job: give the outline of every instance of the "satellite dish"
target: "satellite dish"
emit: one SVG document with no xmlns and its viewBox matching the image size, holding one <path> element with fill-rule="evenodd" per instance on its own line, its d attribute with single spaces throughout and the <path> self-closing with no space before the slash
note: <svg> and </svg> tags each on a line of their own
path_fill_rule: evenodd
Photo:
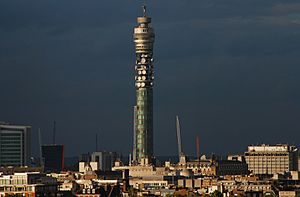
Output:
<svg viewBox="0 0 300 197">
<path fill-rule="evenodd" d="M 146 59 L 144 58 L 142 58 L 141 61 L 141 63 L 144 63 L 142 64 L 146 63 Z"/>
</svg>

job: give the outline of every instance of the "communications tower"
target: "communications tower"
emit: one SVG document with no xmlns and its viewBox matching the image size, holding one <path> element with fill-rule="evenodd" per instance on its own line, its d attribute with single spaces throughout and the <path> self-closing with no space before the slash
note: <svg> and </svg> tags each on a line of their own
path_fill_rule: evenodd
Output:
<svg viewBox="0 0 300 197">
<path fill-rule="evenodd" d="M 153 82 L 154 78 L 153 63 L 153 46 L 155 38 L 154 29 L 150 27 L 151 18 L 147 16 L 146 10 L 146 6 L 143 6 L 143 16 L 137 18 L 138 25 L 134 28 L 134 32 L 133 39 L 134 37 L 136 59 L 135 68 L 135 77 L 136 99 L 136 104 L 134 107 L 134 140 L 133 157 L 133 161 L 138 164 L 146 164 L 150 163 L 153 156 Z"/>
</svg>

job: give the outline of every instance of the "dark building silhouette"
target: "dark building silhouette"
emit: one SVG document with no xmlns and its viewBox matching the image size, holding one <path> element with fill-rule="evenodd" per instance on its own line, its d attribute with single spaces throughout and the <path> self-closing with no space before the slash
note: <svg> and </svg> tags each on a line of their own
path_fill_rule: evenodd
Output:
<svg viewBox="0 0 300 197">
<path fill-rule="evenodd" d="M 64 147 L 63 145 L 59 145 L 53 144 L 55 145 L 43 145 L 42 148 L 42 153 L 44 168 L 46 172 L 59 172 L 63 170 L 64 168 Z"/>
</svg>

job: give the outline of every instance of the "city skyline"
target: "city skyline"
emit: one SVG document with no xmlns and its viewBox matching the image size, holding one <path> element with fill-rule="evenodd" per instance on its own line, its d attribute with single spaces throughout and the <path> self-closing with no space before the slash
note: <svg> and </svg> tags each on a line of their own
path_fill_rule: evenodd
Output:
<svg viewBox="0 0 300 197">
<path fill-rule="evenodd" d="M 300 127 L 298 120 L 300 113 L 299 75 L 300 33 L 298 14 L 300 4 L 280 1 L 268 1 L 263 4 L 259 1 L 239 3 L 234 1 L 224 2 L 218 0 L 186 3 L 179 1 L 153 2 L 147 4 L 157 33 L 155 52 L 156 61 L 156 84 L 154 98 L 154 155 L 177 155 L 175 120 L 175 115 L 179 115 L 181 120 L 183 148 L 188 155 L 196 154 L 195 136 L 200 136 L 200 152 L 223 154 L 235 151 L 244 152 L 246 145 L 260 143 L 288 143 L 298 145 L 299 132 Z M 141 2 L 135 1 L 118 1 L 118 6 L 108 1 L 83 3 L 75 0 L 71 5 L 69 1 L 55 2 L 32 2 L 26 3 L 0 2 L 0 68 L 3 75 L 0 79 L 0 87 L 4 93 L 0 98 L 1 115 L 0 120 L 14 124 L 24 124 L 32 126 L 33 142 L 37 142 L 37 129 L 41 127 L 44 144 L 50 143 L 52 138 L 52 122 L 57 121 L 57 142 L 65 145 L 67 157 L 94 150 L 94 137 L 97 132 L 100 140 L 98 149 L 118 151 L 127 154 L 132 150 L 134 92 L 133 87 L 133 66 L 134 58 L 132 39 L 132 29 L 135 25 L 135 19 L 140 13 Z"/>
</svg>

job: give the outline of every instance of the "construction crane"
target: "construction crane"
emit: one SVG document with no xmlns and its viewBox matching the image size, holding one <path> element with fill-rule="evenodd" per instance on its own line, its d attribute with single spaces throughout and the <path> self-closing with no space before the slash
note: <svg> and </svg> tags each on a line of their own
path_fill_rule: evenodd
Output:
<svg viewBox="0 0 300 197">
<path fill-rule="evenodd" d="M 176 116 L 176 123 L 177 139 L 178 149 L 179 159 L 180 161 L 181 156 L 185 155 L 183 153 L 182 147 L 181 136 L 180 124 L 179 119 L 179 118 L 180 117 Z"/>
<path fill-rule="evenodd" d="M 196 151 L 197 159 L 200 160 L 200 143 L 199 136 L 197 136 L 196 139 Z"/>
</svg>

